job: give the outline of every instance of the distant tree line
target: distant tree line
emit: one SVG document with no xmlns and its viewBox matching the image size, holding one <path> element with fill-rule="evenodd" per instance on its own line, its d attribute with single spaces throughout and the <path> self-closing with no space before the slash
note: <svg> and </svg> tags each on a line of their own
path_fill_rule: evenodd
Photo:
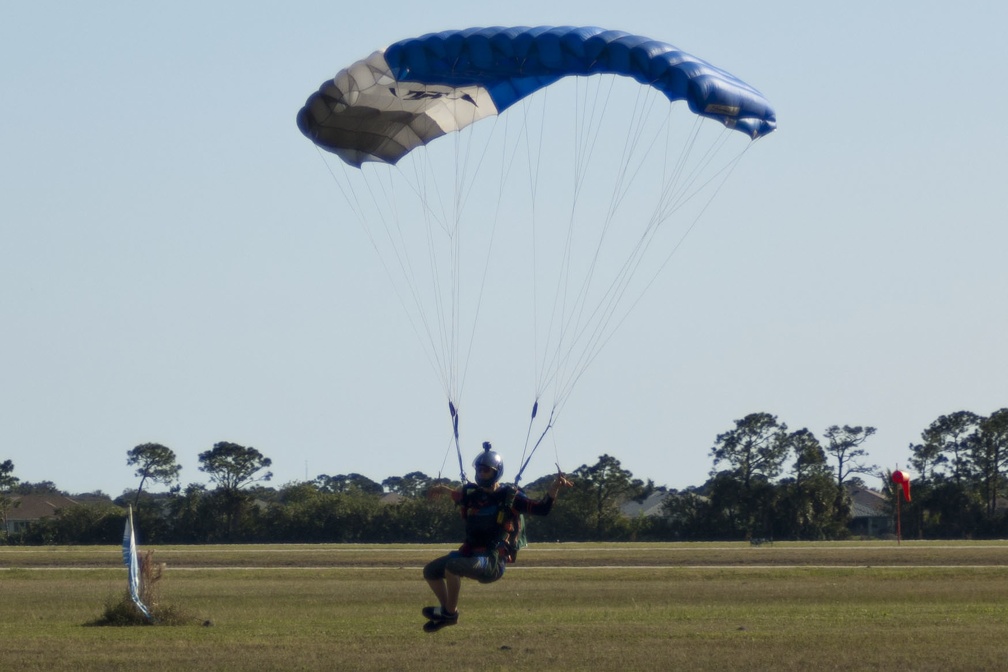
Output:
<svg viewBox="0 0 1008 672">
<path fill-rule="evenodd" d="M 922 442 L 909 445 L 911 468 L 916 474 L 912 490 L 912 500 L 903 507 L 905 533 L 919 538 L 1004 537 L 1008 534 L 1006 515 L 1006 473 L 1008 469 L 1008 408 L 1003 408 L 986 417 L 964 411 L 938 417 L 921 435 Z"/>
<path fill-rule="evenodd" d="M 705 484 L 671 492 L 637 478 L 607 453 L 570 473 L 575 485 L 562 493 L 550 516 L 533 520 L 528 530 L 529 540 L 716 540 L 765 539 L 822 540 L 847 538 L 851 519 L 850 484 L 862 484 L 861 476 L 878 476 L 885 484 L 891 511 L 898 493 L 887 472 L 870 463 L 864 444 L 877 432 L 872 426 L 830 425 L 819 438 L 807 429 L 792 431 L 770 413 L 754 413 L 737 420 L 732 428 L 717 436 L 709 454 L 714 463 Z M 462 526 L 451 503 L 424 496 L 433 484 L 453 482 L 414 472 L 376 482 L 359 474 L 320 475 L 313 480 L 267 488 L 272 461 L 256 449 L 222 441 L 198 456 L 201 471 L 207 474 L 211 484 L 179 485 L 180 466 L 172 449 L 157 443 L 140 444 L 127 452 L 127 464 L 136 467 L 138 488 L 113 500 L 66 508 L 6 540 L 9 544 L 108 544 L 121 534 L 124 507 L 131 504 L 143 544 L 321 542 L 458 542 Z M 902 504 L 904 536 L 924 538 L 1004 537 L 1008 532 L 1008 514 L 1004 505 L 1008 475 L 1008 411 L 1006 407 L 986 417 L 964 411 L 937 418 L 921 435 L 922 443 L 909 445 L 909 463 L 914 472 L 912 501 Z M 0 463 L 0 511 L 4 524 L 18 494 L 57 489 L 52 483 L 19 483 L 10 459 Z M 665 496 L 659 515 L 628 517 L 620 508 L 629 501 L 641 502 L 658 492 Z M 543 495 L 553 475 L 524 486 L 532 496 Z M 151 483 L 166 485 L 168 492 L 152 494 L 144 490 Z"/>
</svg>

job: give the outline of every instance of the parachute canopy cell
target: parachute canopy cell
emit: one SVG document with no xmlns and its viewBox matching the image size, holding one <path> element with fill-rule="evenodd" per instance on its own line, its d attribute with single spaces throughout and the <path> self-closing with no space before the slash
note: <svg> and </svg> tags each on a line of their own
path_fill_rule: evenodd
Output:
<svg viewBox="0 0 1008 672">
<path fill-rule="evenodd" d="M 439 32 L 397 42 L 344 69 L 310 96 L 296 118 L 300 131 L 314 143 L 356 167 L 369 160 L 393 164 L 415 148 L 485 118 L 499 114 L 519 100 L 565 77 L 607 74 L 629 77 L 664 94 L 671 101 L 685 101 L 693 113 L 711 118 L 756 140 L 777 128 L 774 109 L 759 91 L 727 72 L 670 45 L 641 36 L 593 27 L 495 27 Z"/>
</svg>

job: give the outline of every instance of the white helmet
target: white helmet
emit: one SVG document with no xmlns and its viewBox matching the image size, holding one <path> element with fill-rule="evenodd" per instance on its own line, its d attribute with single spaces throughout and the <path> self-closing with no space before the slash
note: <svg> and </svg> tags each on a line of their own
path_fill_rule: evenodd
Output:
<svg viewBox="0 0 1008 672">
<path fill-rule="evenodd" d="M 492 450 L 492 444 L 488 441 L 483 442 L 483 452 L 479 454 L 473 462 L 473 466 L 476 472 L 476 484 L 482 487 L 490 487 L 499 481 L 503 474 L 504 468 L 503 460 L 499 454 Z M 490 478 L 481 478 L 479 473 L 480 467 L 488 467 L 494 470 L 494 475 Z"/>
</svg>

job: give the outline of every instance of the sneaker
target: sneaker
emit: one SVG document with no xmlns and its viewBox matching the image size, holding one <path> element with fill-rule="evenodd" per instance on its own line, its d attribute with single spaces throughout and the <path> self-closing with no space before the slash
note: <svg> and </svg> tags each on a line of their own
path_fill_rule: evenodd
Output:
<svg viewBox="0 0 1008 672">
<path fill-rule="evenodd" d="M 452 619 L 436 620 L 429 620 L 423 627 L 424 632 L 431 633 L 436 632 L 445 627 L 457 624 L 457 618 Z"/>
<path fill-rule="evenodd" d="M 429 606 L 423 608 L 422 613 L 425 618 L 434 621 L 450 621 L 455 622 L 458 618 L 458 612 L 449 615 L 441 606 Z"/>
<path fill-rule="evenodd" d="M 425 632 L 432 633 L 451 625 L 455 625 L 458 621 L 458 612 L 451 614 L 446 613 L 442 607 L 439 606 L 435 607 L 426 607 L 422 610 L 423 616 L 429 619 L 427 623 L 422 627 Z"/>
</svg>

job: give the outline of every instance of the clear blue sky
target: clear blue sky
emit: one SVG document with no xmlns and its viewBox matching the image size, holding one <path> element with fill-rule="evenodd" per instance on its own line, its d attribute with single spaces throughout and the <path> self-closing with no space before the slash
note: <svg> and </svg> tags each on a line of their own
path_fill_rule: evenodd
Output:
<svg viewBox="0 0 1008 672">
<path fill-rule="evenodd" d="M 22 481 L 50 480 L 71 493 L 101 489 L 113 495 L 137 485 L 125 453 L 140 442 L 163 442 L 179 455 L 183 483 L 206 482 L 195 456 L 221 440 L 254 446 L 273 459 L 276 485 L 325 473 L 361 473 L 378 480 L 416 470 L 437 474 L 450 438 L 444 397 L 370 250 L 344 226 L 328 173 L 293 121 L 306 97 L 338 69 L 393 41 L 430 31 L 479 25 L 598 25 L 649 35 L 709 60 L 760 88 L 777 108 L 779 129 L 749 152 L 684 250 L 579 384 L 555 432 L 556 451 L 567 470 L 612 453 L 634 474 L 676 488 L 704 482 L 715 437 L 747 413 L 763 411 L 820 435 L 829 424 L 872 425 L 879 430 L 865 445 L 873 462 L 893 469 L 936 416 L 963 409 L 986 415 L 1008 404 L 1008 242 L 1004 160 L 1008 142 L 1001 115 L 1008 106 L 1007 4 L 855 1 L 833 6 L 805 2 L 615 3 L 607 10 L 582 1 L 503 3 L 275 3 L 272 9 L 246 3 L 6 3 L 0 13 L 0 397 L 0 459 L 12 459 Z M 514 466 L 513 435 L 524 437 L 524 424 L 488 414 L 467 431 L 469 453 L 490 437 Z M 533 478 L 552 469 L 552 448 L 527 474 Z"/>
</svg>

